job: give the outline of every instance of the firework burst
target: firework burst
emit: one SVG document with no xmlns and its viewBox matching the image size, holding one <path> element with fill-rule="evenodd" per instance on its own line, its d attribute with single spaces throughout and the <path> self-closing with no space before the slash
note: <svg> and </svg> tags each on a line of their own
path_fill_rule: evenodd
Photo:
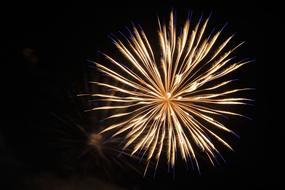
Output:
<svg viewBox="0 0 285 190">
<path fill-rule="evenodd" d="M 171 11 L 169 25 L 162 25 L 158 18 L 158 31 L 159 51 L 154 51 L 153 47 L 143 30 L 139 27 L 134 26 L 128 37 L 122 34 L 122 40 L 114 37 L 113 42 L 125 59 L 124 63 L 115 59 L 108 55 L 104 54 L 105 59 L 113 65 L 107 67 L 99 63 L 95 63 L 100 71 L 112 79 L 106 82 L 91 82 L 110 90 L 103 93 L 95 93 L 90 95 L 95 97 L 103 103 L 89 111 L 111 110 L 111 115 L 105 119 L 112 120 L 112 124 L 102 130 L 101 134 L 110 133 L 112 137 L 121 135 L 124 139 L 122 150 L 143 158 L 147 161 L 147 167 L 151 161 L 155 161 L 157 168 L 160 158 L 165 155 L 168 166 L 173 167 L 178 156 L 186 162 L 194 160 L 195 166 L 199 169 L 195 150 L 200 149 L 214 165 L 217 155 L 220 155 L 214 143 L 214 139 L 232 150 L 231 146 L 216 133 L 217 129 L 231 133 L 235 133 L 217 120 L 220 116 L 231 115 L 243 116 L 226 110 L 224 105 L 246 104 L 250 99 L 233 96 L 236 92 L 249 89 L 230 89 L 226 87 L 234 80 L 224 80 L 226 76 L 250 61 L 244 60 L 236 62 L 230 54 L 243 43 L 225 51 L 227 45 L 234 36 L 229 37 L 222 42 L 217 42 L 222 30 L 206 35 L 206 29 L 209 18 L 204 21 L 200 20 L 193 27 L 188 18 L 180 33 L 176 32 L 175 17 Z M 118 85 L 114 85 L 115 80 Z"/>
</svg>

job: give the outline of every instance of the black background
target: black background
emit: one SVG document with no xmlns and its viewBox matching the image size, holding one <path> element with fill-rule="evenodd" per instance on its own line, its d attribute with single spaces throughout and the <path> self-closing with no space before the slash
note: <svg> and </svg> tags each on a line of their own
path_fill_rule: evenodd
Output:
<svg viewBox="0 0 285 190">
<path fill-rule="evenodd" d="M 196 1 L 155 1 L 151 2 L 137 1 L 124 1 L 119 3 L 110 1 L 82 3 L 69 2 L 64 4 L 43 2 L 33 3 L 22 2 L 9 5 L 9 9 L 2 12 L 5 47 L 7 51 L 5 61 L 9 65 L 7 70 L 3 69 L 7 87 L 4 100 L 6 104 L 3 108 L 8 115 L 0 130 L 0 178 L 3 189 L 91 189 L 112 188 L 118 186 L 129 189 L 155 189 L 159 188 L 170 189 L 246 188 L 259 189 L 263 187 L 272 187 L 277 185 L 280 177 L 279 171 L 280 155 L 279 135 L 273 130 L 271 113 L 269 111 L 270 96 L 270 71 L 266 60 L 268 28 L 271 12 L 267 5 L 260 2 L 236 2 L 212 3 Z M 222 27 L 226 22 L 230 23 L 223 32 L 229 35 L 236 32 L 234 43 L 245 41 L 245 45 L 237 52 L 243 58 L 249 57 L 256 60 L 234 76 L 240 78 L 240 84 L 256 88 L 257 89 L 249 94 L 255 101 L 254 105 L 243 111 L 253 119 L 252 121 L 244 119 L 235 119 L 230 123 L 242 138 L 230 140 L 236 152 L 222 151 L 227 162 L 213 168 L 205 164 L 200 175 L 181 166 L 176 169 L 175 175 L 167 173 L 166 169 L 160 169 L 154 178 L 150 175 L 144 178 L 127 169 L 121 172 L 113 168 L 107 176 L 101 174 L 104 161 L 99 166 L 92 163 L 92 159 L 97 156 L 88 154 L 77 159 L 85 145 L 86 139 L 70 121 L 70 117 L 90 130 L 91 121 L 88 114 L 82 113 L 87 103 L 75 95 L 90 89 L 86 83 L 94 71 L 87 60 L 96 60 L 98 50 L 108 50 L 112 45 L 108 34 L 124 30 L 124 26 L 131 26 L 131 22 L 138 23 L 144 28 L 147 33 L 156 32 L 156 16 L 167 17 L 171 9 L 175 10 L 179 19 L 184 19 L 188 11 L 193 10 L 197 20 L 201 13 L 207 15 L 212 12 L 211 26 Z M 62 141 L 63 137 L 75 141 Z M 55 132 L 63 130 L 63 134 Z M 115 186 L 109 187 L 110 182 Z M 98 119 L 93 115 L 93 120 Z"/>
</svg>

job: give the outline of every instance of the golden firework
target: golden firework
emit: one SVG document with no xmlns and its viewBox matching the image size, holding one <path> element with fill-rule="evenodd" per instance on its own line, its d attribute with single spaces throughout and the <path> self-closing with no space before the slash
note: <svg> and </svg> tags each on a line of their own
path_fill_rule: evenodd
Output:
<svg viewBox="0 0 285 190">
<path fill-rule="evenodd" d="M 239 91 L 248 90 L 248 88 L 238 89 L 228 89 L 226 85 L 233 81 L 224 77 L 250 61 L 236 61 L 232 58 L 231 54 L 240 44 L 226 51 L 227 45 L 234 36 L 229 37 L 222 42 L 218 42 L 221 31 L 205 36 L 207 26 L 209 18 L 202 23 L 201 19 L 194 27 L 188 18 L 180 34 L 177 34 L 173 12 L 170 13 L 169 25 L 162 25 L 158 18 L 158 25 L 159 51 L 154 51 L 153 47 L 143 30 L 139 27 L 134 26 L 128 37 L 123 35 L 123 40 L 113 39 L 115 45 L 125 59 L 122 63 L 108 55 L 102 54 L 113 65 L 107 66 L 99 63 L 95 63 L 99 70 L 112 79 L 107 82 L 91 82 L 111 91 L 90 94 L 106 104 L 96 107 L 90 110 L 114 110 L 107 119 L 112 119 L 113 123 L 101 131 L 101 135 L 108 132 L 114 136 L 121 135 L 125 138 L 123 150 L 128 150 L 131 155 L 137 154 L 147 160 L 147 167 L 150 161 L 155 161 L 157 166 L 162 154 L 166 155 L 168 166 L 174 167 L 178 154 L 184 161 L 193 160 L 199 170 L 195 149 L 200 149 L 209 159 L 213 164 L 218 151 L 212 139 L 219 141 L 231 150 L 233 148 L 214 132 L 219 129 L 230 133 L 234 132 L 218 121 L 215 117 L 226 115 L 242 115 L 226 110 L 223 105 L 245 104 L 251 99 L 230 96 Z M 118 85 L 113 85 L 116 80 Z"/>
</svg>

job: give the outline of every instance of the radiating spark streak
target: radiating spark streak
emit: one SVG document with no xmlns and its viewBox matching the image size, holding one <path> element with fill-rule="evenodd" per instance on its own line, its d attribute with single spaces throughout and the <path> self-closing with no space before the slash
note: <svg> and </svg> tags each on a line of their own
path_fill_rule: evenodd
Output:
<svg viewBox="0 0 285 190">
<path fill-rule="evenodd" d="M 138 155 L 146 159 L 145 173 L 151 161 L 155 161 L 156 169 L 161 157 L 165 154 L 168 166 L 173 168 L 179 156 L 186 162 L 189 160 L 194 161 L 196 167 L 199 171 L 199 167 L 195 151 L 201 150 L 214 166 L 217 156 L 221 156 L 215 145 L 214 139 L 233 151 L 231 146 L 220 136 L 214 132 L 218 129 L 229 133 L 236 134 L 219 121 L 218 116 L 231 115 L 246 117 L 240 114 L 227 110 L 218 105 L 243 105 L 252 100 L 247 98 L 236 97 L 238 92 L 252 89 L 248 88 L 231 89 L 227 86 L 235 80 L 216 81 L 228 75 L 250 61 L 246 60 L 236 61 L 231 57 L 234 50 L 244 43 L 241 43 L 225 51 L 225 49 L 233 38 L 234 34 L 219 43 L 222 30 L 206 36 L 209 17 L 202 23 L 202 17 L 192 30 L 189 18 L 185 23 L 180 34 L 176 34 L 175 15 L 171 12 L 168 25 L 162 24 L 158 18 L 158 35 L 160 51 L 154 51 L 153 47 L 144 31 L 139 27 L 133 26 L 133 30 L 127 29 L 129 33 L 128 37 L 121 33 L 123 40 L 112 38 L 114 44 L 127 61 L 121 62 L 106 54 L 102 54 L 113 66 L 107 66 L 94 62 L 100 71 L 112 79 L 111 81 L 117 81 L 120 85 L 115 85 L 110 82 L 90 82 L 112 91 L 112 96 L 108 92 L 91 94 L 96 100 L 107 104 L 96 107 L 90 110 L 117 110 L 105 119 L 114 120 L 113 124 L 102 130 L 99 134 L 110 133 L 112 137 L 120 135 L 125 139 L 123 147 L 124 152 L 127 148 L 132 156 Z"/>
</svg>

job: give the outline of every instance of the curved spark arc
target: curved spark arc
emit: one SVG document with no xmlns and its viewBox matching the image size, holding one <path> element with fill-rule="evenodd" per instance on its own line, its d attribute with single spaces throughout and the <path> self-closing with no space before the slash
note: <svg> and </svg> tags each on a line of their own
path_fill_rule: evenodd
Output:
<svg viewBox="0 0 285 190">
<path fill-rule="evenodd" d="M 117 61 L 109 55 L 103 54 L 108 61 L 113 64 L 111 68 L 95 62 L 99 70 L 114 80 L 122 84 L 118 86 L 113 85 L 109 82 L 92 82 L 95 84 L 114 91 L 113 95 L 105 93 L 95 93 L 90 95 L 100 98 L 98 101 L 114 103 L 107 106 L 96 107 L 90 110 L 106 110 L 113 109 L 118 111 L 105 119 L 116 119 L 116 123 L 109 126 L 101 131 L 101 133 L 112 132 L 113 136 L 124 135 L 126 141 L 123 147 L 124 151 L 131 146 L 131 155 L 140 154 L 147 159 L 147 166 L 152 159 L 156 160 L 156 167 L 165 149 L 168 165 L 174 167 L 178 151 L 183 161 L 194 160 L 198 169 L 199 168 L 194 146 L 200 148 L 207 156 L 213 165 L 216 155 L 220 154 L 210 137 L 214 138 L 230 149 L 232 149 L 228 143 L 212 131 L 211 127 L 235 134 L 224 125 L 216 120 L 213 116 L 233 115 L 244 116 L 237 113 L 220 109 L 215 109 L 207 105 L 234 105 L 245 104 L 251 99 L 230 97 L 234 93 L 245 90 L 251 90 L 248 88 L 227 90 L 219 93 L 215 92 L 233 81 L 229 80 L 215 83 L 215 81 L 229 74 L 250 61 L 233 62 L 231 54 L 240 44 L 228 51 L 223 51 L 233 37 L 232 35 L 214 49 L 222 30 L 205 38 L 205 33 L 209 18 L 204 22 L 199 21 L 192 29 L 189 18 L 184 25 L 181 33 L 177 35 L 173 12 L 170 13 L 169 25 L 162 25 L 158 19 L 159 30 L 158 32 L 160 52 L 154 52 L 146 35 L 142 29 L 134 26 L 129 38 L 123 35 L 125 42 L 118 39 L 113 39 L 113 43 L 128 62 L 124 64 Z M 113 65 L 120 71 L 112 70 Z M 161 55 L 158 61 L 156 55 Z"/>
</svg>

